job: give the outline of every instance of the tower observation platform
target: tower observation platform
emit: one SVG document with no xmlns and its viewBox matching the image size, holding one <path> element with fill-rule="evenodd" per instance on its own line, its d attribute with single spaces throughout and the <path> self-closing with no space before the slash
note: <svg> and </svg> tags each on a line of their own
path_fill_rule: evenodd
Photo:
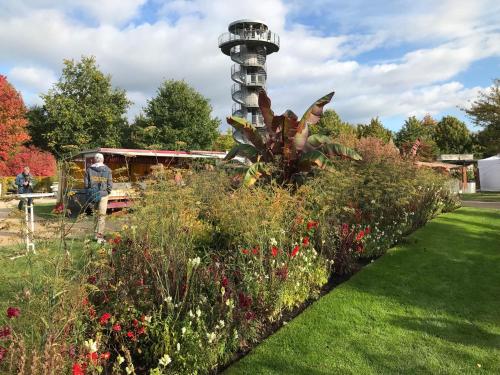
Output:
<svg viewBox="0 0 500 375">
<path fill-rule="evenodd" d="M 262 127 L 264 123 L 258 105 L 258 95 L 259 91 L 266 88 L 267 73 L 266 68 L 266 56 L 279 50 L 280 40 L 277 34 L 269 30 L 267 25 L 260 21 L 256 20 L 243 19 L 230 23 L 227 32 L 219 36 L 218 43 L 219 47 L 223 53 L 229 56 L 234 63 L 231 68 L 231 78 L 234 82 L 231 89 L 231 95 L 234 103 L 232 110 L 232 115 L 245 118 L 257 127 Z M 234 134 L 236 140 L 240 141 L 240 135 Z"/>
</svg>

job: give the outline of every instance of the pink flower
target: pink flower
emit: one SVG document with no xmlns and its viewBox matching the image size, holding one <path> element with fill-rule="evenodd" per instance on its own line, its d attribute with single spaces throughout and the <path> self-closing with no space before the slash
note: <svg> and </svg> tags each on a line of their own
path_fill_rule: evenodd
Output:
<svg viewBox="0 0 500 375">
<path fill-rule="evenodd" d="M 20 309 L 15 307 L 9 307 L 7 310 L 7 317 L 10 318 L 15 318 L 19 316 L 20 314 Z"/>
<path fill-rule="evenodd" d="M 134 338 L 135 340 L 135 335 L 132 331 L 128 331 L 127 333 L 127 337 L 133 340 Z"/>
<path fill-rule="evenodd" d="M 106 352 L 101 354 L 101 359 L 108 360 L 109 360 L 110 356 L 110 352 Z"/>
<path fill-rule="evenodd" d="M 121 330 L 121 326 L 118 324 L 116 324 L 112 326 L 112 330 L 116 332 L 122 331 Z"/>
<path fill-rule="evenodd" d="M 9 327 L 8 328 L 7 326 L 1 329 L 0 330 L 0 339 L 6 338 L 10 336 L 11 335 L 11 331 Z"/>
<path fill-rule="evenodd" d="M 227 277 L 223 276 L 222 279 L 221 283 L 223 287 L 227 287 L 228 285 L 228 284 L 229 281 Z"/>
</svg>

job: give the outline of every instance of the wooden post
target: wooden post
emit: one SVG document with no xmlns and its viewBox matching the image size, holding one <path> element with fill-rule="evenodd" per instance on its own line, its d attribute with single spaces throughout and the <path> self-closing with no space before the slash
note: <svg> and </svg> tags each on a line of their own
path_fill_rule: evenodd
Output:
<svg viewBox="0 0 500 375">
<path fill-rule="evenodd" d="M 467 181 L 468 183 L 467 176 L 467 168 L 464 164 L 462 167 L 462 193 L 463 191 L 464 193 L 467 188 Z"/>
</svg>

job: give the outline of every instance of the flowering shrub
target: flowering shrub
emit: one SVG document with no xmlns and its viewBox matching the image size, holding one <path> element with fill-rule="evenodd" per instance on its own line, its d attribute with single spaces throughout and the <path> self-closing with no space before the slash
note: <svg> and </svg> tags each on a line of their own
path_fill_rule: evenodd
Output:
<svg viewBox="0 0 500 375">
<path fill-rule="evenodd" d="M 444 179 L 431 171 L 416 169 L 402 161 L 381 160 L 372 163 L 344 164 L 339 160 L 336 170 L 324 171 L 309 182 L 293 191 L 273 185 L 233 190 L 227 175 L 217 172 L 185 173 L 180 180 L 159 172 L 150 183 L 120 232 L 114 233 L 105 245 L 85 244 L 82 277 L 84 288 L 63 286 L 73 294 L 53 292 L 49 295 L 66 296 L 52 312 L 54 319 L 47 331 L 43 355 L 31 360 L 36 369 L 54 359 L 54 373 L 92 374 L 96 373 L 155 374 L 212 373 L 240 350 L 247 350 L 269 332 L 269 327 L 288 311 L 319 295 L 319 290 L 333 277 L 354 272 L 359 258 L 371 258 L 381 255 L 393 244 L 437 213 L 453 205 L 453 200 L 443 187 Z M 25 318 L 26 312 L 13 305 L 0 325 L 0 366 L 22 373 L 23 361 L 4 358 L 20 358 L 27 353 L 12 322 Z M 54 332 L 63 332 L 62 341 Z"/>
</svg>

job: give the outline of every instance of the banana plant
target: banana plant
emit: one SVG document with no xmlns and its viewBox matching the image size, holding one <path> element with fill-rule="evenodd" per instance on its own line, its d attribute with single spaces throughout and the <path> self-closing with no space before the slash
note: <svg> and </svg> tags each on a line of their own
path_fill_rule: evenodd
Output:
<svg viewBox="0 0 500 375">
<path fill-rule="evenodd" d="M 334 92 L 327 94 L 312 104 L 300 119 L 290 109 L 281 115 L 275 116 L 271 108 L 271 100 L 263 89 L 259 94 L 258 102 L 260 110 L 263 116 L 265 126 L 264 131 L 260 131 L 245 119 L 233 116 L 227 118 L 227 122 L 234 128 L 243 134 L 248 143 L 235 145 L 229 152 L 225 159 L 230 160 L 237 156 L 246 157 L 252 164 L 246 172 L 243 183 L 248 186 L 253 185 L 261 176 L 271 176 L 272 172 L 277 170 L 279 174 L 279 179 L 286 183 L 296 180 L 300 175 L 308 174 L 313 167 L 324 168 L 332 164 L 330 159 L 334 157 L 348 158 L 354 160 L 361 160 L 361 156 L 353 150 L 337 143 L 333 143 L 329 137 L 321 135 L 309 135 L 309 126 L 318 123 L 323 113 L 323 107 L 331 101 Z"/>
</svg>

